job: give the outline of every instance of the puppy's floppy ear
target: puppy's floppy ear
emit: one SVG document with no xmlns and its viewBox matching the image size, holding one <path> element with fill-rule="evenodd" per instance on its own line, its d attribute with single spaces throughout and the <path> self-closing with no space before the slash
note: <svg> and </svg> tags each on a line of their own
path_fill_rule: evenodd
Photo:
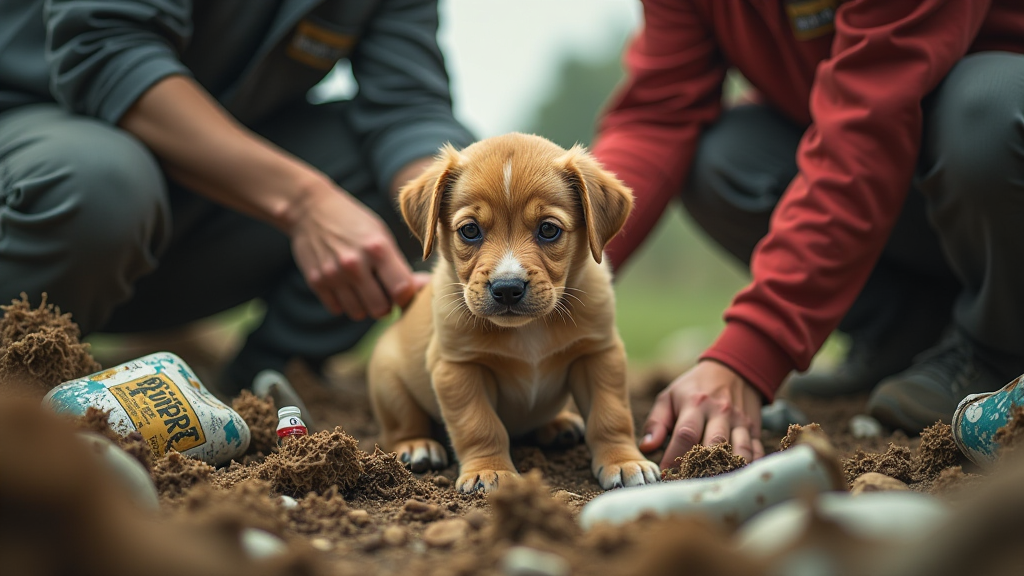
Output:
<svg viewBox="0 0 1024 576">
<path fill-rule="evenodd" d="M 604 247 L 624 225 L 633 206 L 633 196 L 631 190 L 612 174 L 604 169 L 582 146 L 576 145 L 556 160 L 557 165 L 562 169 L 569 184 L 579 194 L 588 235 L 589 244 L 593 257 L 599 264 L 602 260 Z"/>
<path fill-rule="evenodd" d="M 462 156 L 451 144 L 446 144 L 441 150 L 433 163 L 420 175 L 403 186 L 399 194 L 399 203 L 402 215 L 414 235 L 423 245 L 423 260 L 427 259 L 431 253 L 435 239 L 442 200 L 451 187 L 457 177 Z"/>
</svg>

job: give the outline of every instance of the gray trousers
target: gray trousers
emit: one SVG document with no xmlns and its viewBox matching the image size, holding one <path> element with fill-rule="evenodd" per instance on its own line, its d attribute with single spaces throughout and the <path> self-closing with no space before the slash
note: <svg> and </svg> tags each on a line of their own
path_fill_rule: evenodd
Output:
<svg viewBox="0 0 1024 576">
<path fill-rule="evenodd" d="M 932 307 L 929 323 L 952 321 L 976 344 L 979 354 L 1012 378 L 1024 371 L 1024 161 L 1024 55 L 992 52 L 967 55 L 925 101 L 923 143 L 911 190 L 895 228 L 865 288 L 839 327 L 858 338 L 884 339 L 905 316 L 907 307 Z M 689 213 L 710 237 L 736 258 L 748 265 L 754 246 L 767 233 L 771 212 L 797 172 L 794 155 L 804 130 L 765 106 L 744 106 L 728 111 L 703 135 L 682 200 Z"/>
<path fill-rule="evenodd" d="M 372 327 L 373 321 L 352 322 L 330 314 L 308 288 L 292 259 L 289 238 L 270 226 L 220 206 L 167 180 L 149 149 L 125 132 L 98 120 L 69 114 L 51 103 L 20 107 L 0 114 L 0 302 L 9 302 L 25 291 L 35 303 L 43 292 L 65 312 L 71 312 L 84 333 L 149 331 L 179 326 L 258 298 L 266 303 L 266 314 L 229 369 L 223 392 L 229 393 L 248 383 L 260 368 L 282 368 L 290 357 L 301 357 L 316 365 L 334 353 L 350 348 Z M 258 133 L 332 177 L 339 184 L 384 218 L 408 256 L 419 254 L 418 246 L 396 213 L 386 191 L 378 191 L 344 115 L 345 102 L 312 105 L 301 102 L 254 129 Z"/>
</svg>

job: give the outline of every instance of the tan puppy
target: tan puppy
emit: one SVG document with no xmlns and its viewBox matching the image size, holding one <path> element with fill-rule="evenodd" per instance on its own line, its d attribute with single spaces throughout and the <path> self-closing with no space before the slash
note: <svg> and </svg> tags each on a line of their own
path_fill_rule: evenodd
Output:
<svg viewBox="0 0 1024 576">
<path fill-rule="evenodd" d="M 603 489 L 652 483 L 660 478 L 659 466 L 645 459 L 636 447 L 626 387 L 626 356 L 614 323 L 614 301 L 609 267 L 600 264 L 604 245 L 620 230 L 632 206 L 632 193 L 579 146 L 567 151 L 542 137 L 512 134 L 481 141 L 459 152 L 448 146 L 426 172 L 402 189 L 399 202 L 406 221 L 423 246 L 426 259 L 435 247 L 441 253 L 430 283 L 379 341 L 369 365 L 369 383 L 374 411 L 382 429 L 382 443 L 416 471 L 447 466 L 446 450 L 431 437 L 431 420 L 445 423 L 461 470 L 456 486 L 463 492 L 494 490 L 502 478 L 517 474 L 509 454 L 509 438 L 533 434 L 543 443 L 578 441 L 585 428 L 579 416 L 565 409 L 570 393 L 586 423 L 584 436 L 593 456 L 592 469 Z"/>
</svg>

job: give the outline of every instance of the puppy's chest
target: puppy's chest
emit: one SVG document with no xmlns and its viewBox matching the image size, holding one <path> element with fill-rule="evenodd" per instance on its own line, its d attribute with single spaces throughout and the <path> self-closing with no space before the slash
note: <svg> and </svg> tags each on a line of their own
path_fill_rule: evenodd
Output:
<svg viewBox="0 0 1024 576">
<path fill-rule="evenodd" d="M 580 343 L 576 341 L 554 338 L 546 330 L 530 330 L 522 332 L 517 338 L 497 339 L 486 353 L 485 363 L 489 366 L 497 381 L 499 404 L 524 410 L 528 410 L 566 393 L 569 367 L 579 355 Z"/>
</svg>

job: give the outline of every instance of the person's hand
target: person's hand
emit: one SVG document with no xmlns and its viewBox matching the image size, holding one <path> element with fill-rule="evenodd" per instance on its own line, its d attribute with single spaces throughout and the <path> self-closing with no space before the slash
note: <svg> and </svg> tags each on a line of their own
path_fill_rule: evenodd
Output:
<svg viewBox="0 0 1024 576">
<path fill-rule="evenodd" d="M 761 422 L 760 415 L 761 401 L 759 393 L 734 371 L 720 363 L 710 360 L 702 360 L 694 367 L 676 379 L 659 394 L 644 427 L 644 434 L 640 446 L 642 452 L 651 452 L 661 447 L 667 436 L 672 435 L 660 465 L 663 470 L 674 467 L 676 458 L 682 456 L 696 444 L 710 445 L 730 441 L 735 453 L 743 457 L 749 462 L 764 456 L 764 450 L 760 438 Z"/>
<path fill-rule="evenodd" d="M 316 295 L 332 313 L 346 315 L 355 320 L 361 320 L 369 316 L 379 319 L 389 314 L 395 305 L 405 308 L 427 280 L 426 275 L 413 273 L 390 231 L 378 215 L 325 178 L 311 189 L 294 214 L 289 232 L 295 259 L 306 280 Z"/>
</svg>

